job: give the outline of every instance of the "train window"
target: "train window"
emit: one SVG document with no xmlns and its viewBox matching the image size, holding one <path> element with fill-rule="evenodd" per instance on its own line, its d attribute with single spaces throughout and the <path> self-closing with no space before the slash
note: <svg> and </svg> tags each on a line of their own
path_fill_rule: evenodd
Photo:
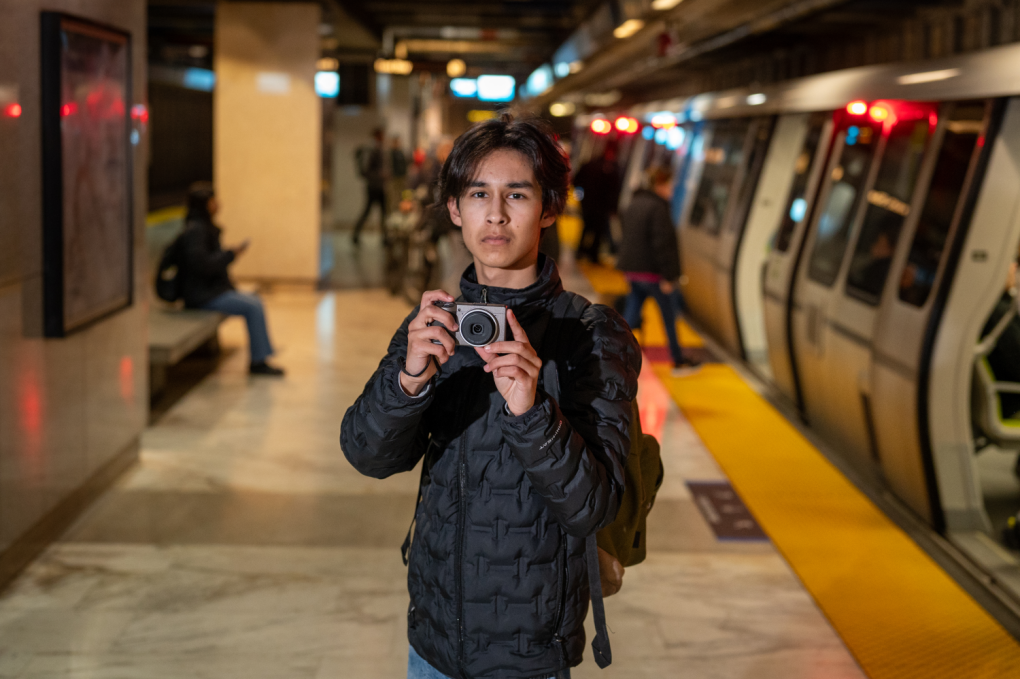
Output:
<svg viewBox="0 0 1020 679">
<path fill-rule="evenodd" d="M 825 204 L 817 222 L 817 233 L 808 270 L 810 279 L 830 287 L 836 280 L 847 244 L 850 229 L 859 199 L 859 194 L 865 182 L 881 131 L 881 126 L 862 125 L 849 126 L 845 132 L 845 144 L 838 162 L 833 169 L 831 176 L 832 185 Z"/>
<path fill-rule="evenodd" d="M 754 140 L 752 144 L 739 190 L 736 204 L 737 208 L 736 218 L 730 220 L 729 227 L 730 231 L 736 232 L 744 227 L 749 210 L 754 191 L 757 186 L 758 181 L 771 136 L 775 119 L 771 117 L 759 119 Z"/>
<path fill-rule="evenodd" d="M 872 305 L 877 304 L 886 281 L 894 252 L 905 219 L 909 213 L 911 200 L 932 127 L 926 115 L 922 120 L 906 120 L 897 122 L 890 131 L 874 185 L 867 195 L 867 206 L 860 234 L 854 252 L 847 281 L 847 293 Z"/>
<path fill-rule="evenodd" d="M 899 299 L 916 306 L 923 306 L 932 290 L 954 215 L 963 190 L 968 170 L 977 149 L 986 110 L 985 102 L 964 102 L 956 105 L 950 114 L 923 210 L 920 215 L 904 272 L 900 282 Z"/>
<path fill-rule="evenodd" d="M 728 204 L 731 191 L 743 159 L 745 141 L 751 121 L 747 119 L 726 121 L 715 124 L 709 147 L 703 151 L 704 163 L 701 180 L 691 211 L 690 223 L 693 227 L 702 228 L 713 234 L 717 234 L 721 228 Z"/>
<path fill-rule="evenodd" d="M 821 141 L 822 131 L 831 114 L 825 113 L 815 113 L 809 119 L 807 133 L 802 148 L 795 165 L 795 174 L 784 212 L 783 221 L 776 237 L 776 248 L 783 253 L 789 248 L 796 226 L 806 218 L 808 206 L 806 196 L 810 176 L 818 146 Z"/>
</svg>

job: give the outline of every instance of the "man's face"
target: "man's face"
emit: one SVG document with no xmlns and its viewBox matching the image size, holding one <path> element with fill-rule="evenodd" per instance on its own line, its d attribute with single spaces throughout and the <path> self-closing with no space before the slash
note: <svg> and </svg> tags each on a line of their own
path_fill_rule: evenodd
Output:
<svg viewBox="0 0 1020 679">
<path fill-rule="evenodd" d="M 552 225 L 556 216 L 543 216 L 542 192 L 528 159 L 518 152 L 504 149 L 493 152 L 481 161 L 475 177 L 458 201 L 452 198 L 447 202 L 452 222 L 462 229 L 465 245 L 479 264 L 496 269 L 517 269 L 535 262 L 542 228 Z"/>
</svg>

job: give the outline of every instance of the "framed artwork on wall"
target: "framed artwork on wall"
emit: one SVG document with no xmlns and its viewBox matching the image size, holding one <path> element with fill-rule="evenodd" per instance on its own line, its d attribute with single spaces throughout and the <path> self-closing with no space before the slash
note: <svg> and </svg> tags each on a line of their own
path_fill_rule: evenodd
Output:
<svg viewBox="0 0 1020 679">
<path fill-rule="evenodd" d="M 43 324 L 46 337 L 63 337 L 132 304 L 133 270 L 133 225 L 130 123 L 131 82 L 130 33 L 60 13 L 41 13 L 41 109 L 43 190 Z"/>
</svg>

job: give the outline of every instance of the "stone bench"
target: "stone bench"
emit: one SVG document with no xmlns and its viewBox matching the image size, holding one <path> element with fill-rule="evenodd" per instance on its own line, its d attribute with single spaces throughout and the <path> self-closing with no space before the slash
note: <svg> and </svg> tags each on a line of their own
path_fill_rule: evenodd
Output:
<svg viewBox="0 0 1020 679">
<path fill-rule="evenodd" d="M 166 384 L 168 369 L 196 350 L 203 347 L 212 352 L 218 351 L 218 327 L 227 316 L 213 311 L 173 309 L 154 305 L 150 310 L 148 322 L 149 330 L 150 394 L 155 395 L 161 392 Z"/>
</svg>

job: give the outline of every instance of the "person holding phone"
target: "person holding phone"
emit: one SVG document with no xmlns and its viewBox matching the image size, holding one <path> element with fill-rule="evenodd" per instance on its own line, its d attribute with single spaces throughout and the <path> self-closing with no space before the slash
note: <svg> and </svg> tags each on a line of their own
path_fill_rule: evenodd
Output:
<svg viewBox="0 0 1020 679">
<path fill-rule="evenodd" d="M 189 191 L 185 229 L 181 237 L 179 275 L 181 279 L 182 295 L 186 308 L 212 310 L 225 314 L 244 317 L 249 334 L 250 356 L 250 374 L 279 377 L 285 375 L 283 370 L 266 362 L 274 352 L 267 328 L 264 308 L 258 296 L 238 292 L 230 279 L 228 266 L 249 248 L 250 243 L 247 239 L 235 247 L 224 249 L 221 244 L 221 229 L 212 221 L 219 208 L 212 185 L 206 181 L 192 185 Z"/>
</svg>

